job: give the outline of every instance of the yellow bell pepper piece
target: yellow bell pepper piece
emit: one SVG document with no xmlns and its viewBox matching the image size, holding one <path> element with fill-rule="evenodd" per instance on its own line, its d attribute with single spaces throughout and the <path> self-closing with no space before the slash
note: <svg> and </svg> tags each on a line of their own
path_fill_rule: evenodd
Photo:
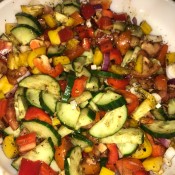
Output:
<svg viewBox="0 0 175 175">
<path fill-rule="evenodd" d="M 2 147 L 3 151 L 7 158 L 11 158 L 10 159 L 15 157 L 15 155 L 16 157 L 18 153 L 18 149 L 16 144 L 15 143 L 14 136 L 12 135 L 8 135 L 10 136 L 6 136 L 3 141 Z"/>
<path fill-rule="evenodd" d="M 130 70 L 125 68 L 126 67 L 122 67 L 118 65 L 113 65 L 115 64 L 111 65 L 111 67 L 109 69 L 110 72 L 117 74 L 126 75 L 130 73 Z"/>
<path fill-rule="evenodd" d="M 49 14 L 45 14 L 41 16 L 44 18 L 44 19 L 47 25 L 51 28 L 53 28 L 57 26 L 57 22 L 53 16 L 54 15 Z"/>
<path fill-rule="evenodd" d="M 77 48 L 76 47 L 79 43 L 80 42 L 76 39 L 72 39 L 67 42 L 67 47 L 65 47 L 69 50 L 72 50 L 73 48 Z"/>
<path fill-rule="evenodd" d="M 71 27 L 72 26 L 73 26 L 75 21 L 74 20 L 73 18 L 69 17 L 68 18 L 64 25 L 67 26 Z"/>
<path fill-rule="evenodd" d="M 18 24 L 16 23 L 5 23 L 5 32 L 8 36 L 10 34 L 12 29 Z"/>
<path fill-rule="evenodd" d="M 4 99 L 5 97 L 5 96 L 2 90 L 0 90 L 0 99 Z"/>
<path fill-rule="evenodd" d="M 175 63 L 175 52 L 171 52 L 167 54 L 166 53 L 166 58 L 168 66 L 170 64 L 171 64 Z"/>
<path fill-rule="evenodd" d="M 145 35 L 146 33 L 147 35 L 151 33 L 152 29 L 152 27 L 150 26 L 151 25 L 146 22 L 148 21 L 142 21 L 140 25 L 141 28 Z"/>
<path fill-rule="evenodd" d="M 11 84 L 9 82 L 6 76 L 3 76 L 0 80 L 0 91 L 4 93 L 5 94 L 12 90 L 14 86 Z"/>
<path fill-rule="evenodd" d="M 59 27 L 58 28 L 54 30 L 50 30 L 48 31 L 48 35 L 50 40 L 53 45 L 59 45 L 61 42 L 58 32 L 63 28 Z"/>
<path fill-rule="evenodd" d="M 57 117 L 53 117 L 52 120 L 52 125 L 55 126 L 60 124 L 60 121 Z"/>
<path fill-rule="evenodd" d="M 146 136 L 145 135 L 144 140 L 143 145 L 142 143 L 133 155 L 132 153 L 132 157 L 138 159 L 144 159 L 150 156 L 152 152 L 152 148 L 151 144 Z"/>
<path fill-rule="evenodd" d="M 141 55 L 139 55 L 137 59 L 135 65 L 135 69 L 134 67 L 135 71 L 137 71 L 138 73 L 142 73 L 143 69 L 143 56 Z"/>
<path fill-rule="evenodd" d="M 101 64 L 103 60 L 103 55 L 99 48 L 97 47 L 95 50 L 94 56 L 93 59 L 93 64 L 97 65 L 97 66 L 101 65 Z"/>
<path fill-rule="evenodd" d="M 70 63 L 70 59 L 66 56 L 57 56 L 59 57 L 54 57 L 53 60 L 53 65 L 55 66 L 59 64 L 57 63 L 61 63 L 62 65 L 69 64 Z"/>
<path fill-rule="evenodd" d="M 114 172 L 109 169 L 105 167 L 102 167 L 99 175 L 115 175 L 115 172 Z"/>
<path fill-rule="evenodd" d="M 30 52 L 28 55 L 27 62 L 29 66 L 33 69 L 34 67 L 34 63 L 33 62 L 34 58 L 36 58 L 40 56 L 41 55 L 46 55 L 46 47 L 44 46 L 37 48 L 31 51 Z"/>
<path fill-rule="evenodd" d="M 148 171 L 159 172 L 163 163 L 163 158 L 161 157 L 150 157 L 148 158 L 143 161 L 143 165 L 146 171 Z"/>
<path fill-rule="evenodd" d="M 93 147 L 89 146 L 90 147 L 85 147 L 84 150 L 84 152 L 88 153 L 92 151 L 93 149 Z"/>
<path fill-rule="evenodd" d="M 28 65 L 28 61 L 27 63 L 28 56 L 30 52 L 31 51 L 24 51 L 26 52 L 19 53 L 19 66 L 26 66 L 27 68 Z"/>
<path fill-rule="evenodd" d="M 7 67 L 12 70 L 17 69 L 18 69 L 19 65 L 19 55 L 18 54 L 10 53 L 8 54 L 7 63 Z"/>
<path fill-rule="evenodd" d="M 32 67 L 34 68 L 30 71 L 34 74 L 40 74 L 41 73 L 38 69 L 37 67 Z"/>
</svg>

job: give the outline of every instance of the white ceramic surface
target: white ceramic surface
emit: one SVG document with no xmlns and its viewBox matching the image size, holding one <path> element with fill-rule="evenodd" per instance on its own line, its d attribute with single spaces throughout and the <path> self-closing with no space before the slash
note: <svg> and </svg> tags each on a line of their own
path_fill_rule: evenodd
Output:
<svg viewBox="0 0 175 175">
<path fill-rule="evenodd" d="M 153 34 L 158 34 L 162 35 L 164 39 L 169 45 L 169 50 L 171 51 L 175 51 L 175 21 L 174 23 L 175 15 L 175 3 L 171 0 L 113 0 L 111 7 L 111 9 L 117 12 L 126 12 L 133 17 L 135 17 L 138 19 L 138 23 L 144 19 L 148 21 L 148 23 L 150 23 L 153 28 Z M 4 30 L 4 26 L 5 22 L 15 22 L 15 13 L 19 12 L 20 10 L 20 5 L 25 4 L 29 4 L 29 3 L 33 4 L 42 3 L 55 4 L 60 0 L 9 0 L 4 0 L 4 1 L 0 3 L 0 35 Z M 10 162 L 3 154 L 2 150 L 0 148 L 0 165 L 4 168 L 0 168 L 0 175 L 15 175 L 18 173 L 11 167 Z"/>
</svg>

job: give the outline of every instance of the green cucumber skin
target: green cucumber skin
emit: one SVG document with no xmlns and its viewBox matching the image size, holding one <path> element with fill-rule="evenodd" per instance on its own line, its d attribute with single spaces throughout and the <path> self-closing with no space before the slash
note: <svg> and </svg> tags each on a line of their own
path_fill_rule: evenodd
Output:
<svg viewBox="0 0 175 175">
<path fill-rule="evenodd" d="M 156 120 L 153 123 L 149 124 L 142 124 L 140 125 L 141 129 L 142 129 L 146 132 L 152 135 L 153 137 L 158 138 L 165 138 L 169 139 L 174 137 L 175 135 L 175 120 L 166 121 L 162 121 Z"/>
</svg>

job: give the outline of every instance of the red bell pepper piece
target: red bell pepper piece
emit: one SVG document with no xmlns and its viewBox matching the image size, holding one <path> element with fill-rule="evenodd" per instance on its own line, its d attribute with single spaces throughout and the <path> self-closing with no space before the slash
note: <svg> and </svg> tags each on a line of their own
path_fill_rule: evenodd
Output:
<svg viewBox="0 0 175 175">
<path fill-rule="evenodd" d="M 0 102 L 0 119 L 5 116 L 7 109 L 8 104 L 8 100 L 6 99 L 1 99 Z"/>
<path fill-rule="evenodd" d="M 52 121 L 50 117 L 46 112 L 39 108 L 35 107 L 29 107 L 27 110 L 25 117 L 25 120 L 39 119 L 40 120 L 46 122 L 50 124 L 52 124 Z"/>
<path fill-rule="evenodd" d="M 53 170 L 49 165 L 44 162 L 42 162 L 40 168 L 39 174 L 37 175 L 57 175 L 58 173 Z"/>
<path fill-rule="evenodd" d="M 59 80 L 58 82 L 60 86 L 62 92 L 66 91 L 65 90 L 67 85 L 67 81 L 65 80 Z"/>
<path fill-rule="evenodd" d="M 71 96 L 74 98 L 79 96 L 84 92 L 87 79 L 87 77 L 83 76 L 80 77 L 76 79 L 75 79 L 73 87 L 72 86 Z"/>
<path fill-rule="evenodd" d="M 159 53 L 157 57 L 157 58 L 160 62 L 162 66 L 165 66 L 166 61 L 165 57 L 166 59 L 166 55 L 168 51 L 168 45 L 167 44 L 163 44 Z"/>
<path fill-rule="evenodd" d="M 67 27 L 66 27 L 62 29 L 58 32 L 61 42 L 66 42 L 74 37 L 74 34 L 71 28 Z"/>
<path fill-rule="evenodd" d="M 116 48 L 113 48 L 110 52 L 110 60 L 114 60 L 115 62 L 115 64 L 120 65 L 121 64 L 123 59 L 122 58 L 120 51 Z"/>
<path fill-rule="evenodd" d="M 86 20 L 91 18 L 91 17 L 95 15 L 95 10 L 93 5 L 89 4 L 83 4 L 80 9 L 82 15 Z"/>
<path fill-rule="evenodd" d="M 28 151 L 36 147 L 36 133 L 34 132 L 30 133 L 27 134 L 23 135 L 22 135 L 18 137 L 17 136 L 16 143 L 19 149 L 19 152 L 23 153 L 24 152 Z"/>
<path fill-rule="evenodd" d="M 116 89 L 121 89 L 125 90 L 127 85 L 129 84 L 129 80 L 125 78 L 126 79 L 119 79 L 111 78 L 107 78 L 107 82 L 109 86 L 111 86 Z"/>
<path fill-rule="evenodd" d="M 106 163 L 111 164 L 115 164 L 116 162 L 119 158 L 118 149 L 116 145 L 117 144 L 111 143 L 113 144 L 107 144 L 107 148 L 109 149 L 108 158 L 108 162 Z"/>
<path fill-rule="evenodd" d="M 128 16 L 127 13 L 114 13 L 113 15 L 113 19 L 117 21 L 127 21 Z"/>
<path fill-rule="evenodd" d="M 23 158 L 22 159 L 21 164 L 20 166 L 18 175 L 38 175 L 40 170 L 40 166 L 41 162 L 39 161 L 33 161 Z"/>
</svg>

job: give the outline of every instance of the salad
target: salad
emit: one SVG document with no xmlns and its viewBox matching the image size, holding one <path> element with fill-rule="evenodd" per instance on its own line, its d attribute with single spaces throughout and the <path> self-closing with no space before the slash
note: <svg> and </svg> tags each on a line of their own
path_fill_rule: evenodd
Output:
<svg viewBox="0 0 175 175">
<path fill-rule="evenodd" d="M 16 23 L 6 22 L 5 31 L 0 37 L 0 120 L 1 142 L 2 149 L 6 157 L 12 160 L 12 166 L 20 175 L 134 175 L 165 174 L 173 175 L 175 164 L 175 148 L 174 144 L 175 128 L 175 52 L 169 52 L 168 44 L 164 42 L 161 35 L 152 35 L 152 28 L 147 21 L 137 22 L 136 17 L 132 18 L 126 13 L 118 13 L 110 10 L 111 0 L 91 0 L 87 1 L 65 0 L 55 6 L 42 4 L 34 5 L 21 5 L 21 11 L 15 14 Z"/>
</svg>

